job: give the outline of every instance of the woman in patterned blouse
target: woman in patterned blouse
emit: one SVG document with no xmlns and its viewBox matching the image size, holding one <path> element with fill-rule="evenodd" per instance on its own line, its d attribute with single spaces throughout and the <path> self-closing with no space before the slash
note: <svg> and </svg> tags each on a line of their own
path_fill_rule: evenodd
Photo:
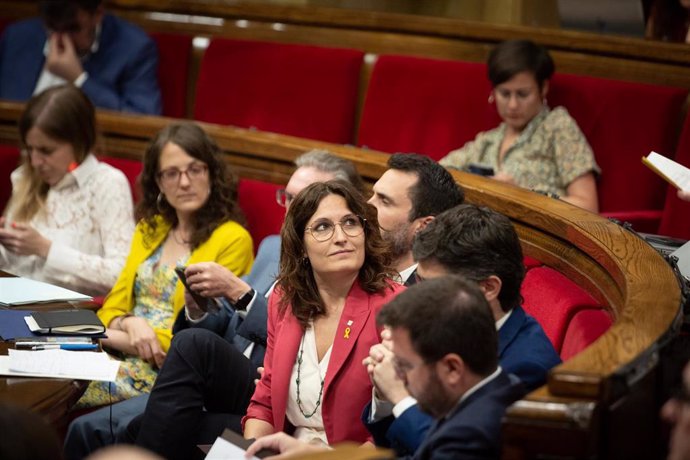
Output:
<svg viewBox="0 0 690 460">
<path fill-rule="evenodd" d="M 500 126 L 492 130 L 480 133 L 463 147 L 450 153 L 440 161 L 442 165 L 471 171 L 475 165 L 493 168 L 493 179 L 517 185 L 554 196 L 593 212 L 598 211 L 595 175 L 600 172 L 588 143 L 575 121 L 562 106 L 550 111 L 546 103 L 550 79 L 554 71 L 554 64 L 546 49 L 527 40 L 511 40 L 499 44 L 491 53 L 488 60 L 488 75 L 493 87 L 489 100 L 490 104 L 495 101 L 498 112 L 503 121 Z"/>
</svg>

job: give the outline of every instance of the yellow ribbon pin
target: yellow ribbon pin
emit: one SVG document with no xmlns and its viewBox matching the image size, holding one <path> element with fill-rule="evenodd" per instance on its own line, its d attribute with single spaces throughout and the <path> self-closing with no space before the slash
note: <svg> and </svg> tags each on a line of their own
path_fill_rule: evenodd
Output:
<svg viewBox="0 0 690 460">
<path fill-rule="evenodd" d="M 344 337 L 345 339 L 349 339 L 350 337 L 350 331 L 351 331 L 350 327 L 346 327 L 344 333 Z"/>
</svg>

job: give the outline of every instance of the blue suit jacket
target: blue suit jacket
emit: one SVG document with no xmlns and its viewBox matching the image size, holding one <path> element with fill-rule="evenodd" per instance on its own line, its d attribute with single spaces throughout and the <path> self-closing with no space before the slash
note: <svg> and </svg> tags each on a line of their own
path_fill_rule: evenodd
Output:
<svg viewBox="0 0 690 460">
<path fill-rule="evenodd" d="M 501 442 L 500 444 L 501 421 L 507 407 L 524 394 L 524 386 L 514 377 L 501 372 L 498 376 L 464 400 L 445 418 L 434 423 L 423 442 L 411 458 L 415 460 L 432 459 L 439 460 L 443 459 L 456 460 L 499 459 Z"/>
<path fill-rule="evenodd" d="M 254 264 L 250 273 L 244 280 L 257 292 L 250 310 L 245 316 L 235 311 L 229 303 L 225 302 L 224 306 L 218 314 L 208 316 L 202 321 L 190 327 L 202 327 L 213 331 L 224 337 L 228 342 L 233 343 L 242 353 L 251 343 L 255 344 L 250 358 L 254 366 L 262 366 L 266 349 L 267 331 L 267 308 L 268 304 L 266 294 L 273 284 L 279 271 L 280 238 L 277 234 L 265 238 L 260 244 Z M 173 333 L 191 326 L 186 322 L 184 310 L 178 316 Z"/>
<path fill-rule="evenodd" d="M 525 389 L 530 391 L 545 383 L 547 374 L 550 369 L 561 362 L 560 358 L 538 322 L 519 306 L 514 308 L 509 318 L 498 331 L 499 342 L 498 347 L 500 365 L 506 373 L 514 374 L 523 384 Z M 410 407 L 398 418 L 391 416 L 374 423 L 369 423 L 370 405 L 363 412 L 363 420 L 374 437 L 376 445 L 391 447 L 399 454 L 409 454 L 416 451 L 433 423 L 433 418 L 420 410 L 417 405 Z"/>
<path fill-rule="evenodd" d="M 161 98 L 157 78 L 158 56 L 156 45 L 142 29 L 109 14 L 103 18 L 98 50 L 81 63 L 89 76 L 81 89 L 85 92 L 97 107 L 114 110 L 152 114 L 161 114 Z M 45 62 L 44 47 L 47 37 L 43 22 L 38 18 L 18 22 L 7 27 L 0 41 L 0 98 L 23 101 L 31 98 Z"/>
</svg>

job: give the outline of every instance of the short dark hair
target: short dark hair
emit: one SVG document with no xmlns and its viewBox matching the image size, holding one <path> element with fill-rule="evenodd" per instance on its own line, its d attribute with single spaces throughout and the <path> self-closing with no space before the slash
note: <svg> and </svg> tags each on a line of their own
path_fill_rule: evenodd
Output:
<svg viewBox="0 0 690 460">
<path fill-rule="evenodd" d="M 427 156 L 411 153 L 406 154 L 396 153 L 389 158 L 387 165 L 390 169 L 416 174 L 418 181 L 409 192 L 412 205 L 409 217 L 409 222 L 424 216 L 435 216 L 444 211 L 460 204 L 464 201 L 464 192 L 461 186 L 457 184 L 450 173 L 442 166 Z"/>
<path fill-rule="evenodd" d="M 381 236 L 375 207 L 367 203 L 363 195 L 350 183 L 340 180 L 331 181 L 313 183 L 300 192 L 294 199 L 287 213 L 281 232 L 281 242 L 280 269 L 278 284 L 283 293 L 282 301 L 279 308 L 283 314 L 289 305 L 292 313 L 304 328 L 313 320 L 324 314 L 326 310 L 319 292 L 311 267 L 304 264 L 305 244 L 304 246 L 305 229 L 309 220 L 314 214 L 322 200 L 331 194 L 343 197 L 352 213 L 367 219 L 364 225 L 365 245 L 365 260 L 360 270 L 358 279 L 363 290 L 369 293 L 381 292 L 390 287 L 391 281 L 397 274 L 392 267 L 392 257 Z"/>
<path fill-rule="evenodd" d="M 548 51 L 543 47 L 529 40 L 510 40 L 499 43 L 491 52 L 488 59 L 488 78 L 494 87 L 509 80 L 519 73 L 527 71 L 533 74 L 539 87 L 542 88 L 545 81 L 550 79 L 555 70 L 555 65 Z"/>
<path fill-rule="evenodd" d="M 502 282 L 501 290 L 498 297 L 502 309 L 507 312 L 522 303 L 520 288 L 525 275 L 523 256 L 518 236 L 510 220 L 504 215 L 485 207 L 480 207 L 473 204 L 463 204 L 438 215 L 434 220 L 418 233 L 413 244 L 413 255 L 416 261 L 435 260 L 453 274 L 459 274 L 477 283 L 493 275 L 497 276 Z"/>
<path fill-rule="evenodd" d="M 450 353 L 458 354 L 473 373 L 483 376 L 490 375 L 498 366 L 497 333 L 492 313 L 484 295 L 476 284 L 459 276 L 445 276 L 413 285 L 384 306 L 377 318 L 379 324 L 395 328 L 402 328 L 408 331 L 413 348 L 427 363 L 434 363 Z"/>
<path fill-rule="evenodd" d="M 71 26 L 75 23 L 77 12 L 80 9 L 92 14 L 98 9 L 103 0 L 43 0 L 39 2 L 40 13 L 47 27 L 53 30 L 62 31 Z"/>
<path fill-rule="evenodd" d="M 196 248 L 208 239 L 217 227 L 230 220 L 245 225 L 245 218 L 237 202 L 236 183 L 223 158 L 223 153 L 215 141 L 199 126 L 191 122 L 181 122 L 168 125 L 155 135 L 144 154 L 142 172 L 140 178 L 143 196 L 136 209 L 136 218 L 145 220 L 151 233 L 154 234 L 158 215 L 162 216 L 168 223 L 174 226 L 178 224 L 177 213 L 167 201 L 159 199 L 160 191 L 157 179 L 162 151 L 168 143 L 173 143 L 180 147 L 186 154 L 206 164 L 208 168 L 209 184 L 210 188 L 209 195 L 204 205 L 194 213 L 194 227 L 190 243 L 192 248 Z"/>
</svg>

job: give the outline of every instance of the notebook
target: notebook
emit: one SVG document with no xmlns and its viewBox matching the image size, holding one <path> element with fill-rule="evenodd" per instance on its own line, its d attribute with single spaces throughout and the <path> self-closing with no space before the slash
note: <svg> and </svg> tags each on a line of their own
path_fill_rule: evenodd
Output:
<svg viewBox="0 0 690 460">
<path fill-rule="evenodd" d="M 37 303 L 75 301 L 91 301 L 92 297 L 57 286 L 25 278 L 17 277 L 0 277 L 0 305 L 9 306 L 23 305 Z"/>
<path fill-rule="evenodd" d="M 101 334 L 105 332 L 105 327 L 94 311 L 81 309 L 72 309 L 68 310 L 60 310 L 35 312 L 25 318 L 30 331 L 45 334 L 71 334 L 90 335 Z"/>
</svg>

